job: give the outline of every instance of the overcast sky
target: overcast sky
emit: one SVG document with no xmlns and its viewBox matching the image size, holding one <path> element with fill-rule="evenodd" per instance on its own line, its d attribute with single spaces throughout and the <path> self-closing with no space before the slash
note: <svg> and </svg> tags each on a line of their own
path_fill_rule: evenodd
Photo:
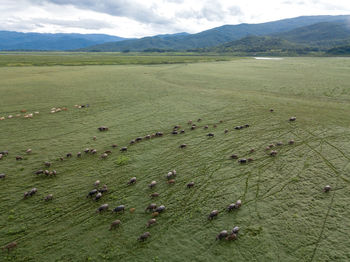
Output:
<svg viewBox="0 0 350 262">
<path fill-rule="evenodd" d="M 101 33 L 115 35 L 123 37 L 139 37 L 169 33 L 184 32 L 194 33 L 226 24 L 253 23 L 258 23 L 305 15 L 329 15 L 350 14 L 350 0 L 225 0 L 95 0 L 0 0 L 0 30 L 5 30 L 25 32 L 66 33 L 72 32 L 79 33 Z"/>
</svg>

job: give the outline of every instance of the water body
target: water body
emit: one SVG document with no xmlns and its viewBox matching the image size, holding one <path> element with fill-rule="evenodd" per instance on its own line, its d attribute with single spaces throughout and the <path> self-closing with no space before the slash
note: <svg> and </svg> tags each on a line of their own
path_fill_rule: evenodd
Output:
<svg viewBox="0 0 350 262">
<path fill-rule="evenodd" d="M 281 60 L 284 58 L 277 58 L 279 57 L 274 58 L 268 57 L 254 57 L 255 59 L 260 60 Z"/>
</svg>

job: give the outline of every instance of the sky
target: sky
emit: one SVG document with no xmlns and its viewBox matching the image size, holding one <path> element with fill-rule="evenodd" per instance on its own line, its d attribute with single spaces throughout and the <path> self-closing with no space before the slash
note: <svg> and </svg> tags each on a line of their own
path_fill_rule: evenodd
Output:
<svg viewBox="0 0 350 262">
<path fill-rule="evenodd" d="M 259 23 L 306 15 L 333 15 L 350 14 L 350 0 L 213 0 L 89 0 L 0 0 L 0 30 L 24 32 L 55 33 L 92 33 L 107 34 L 130 38 L 136 38 L 161 34 L 184 32 L 195 33 L 226 24 Z"/>
</svg>

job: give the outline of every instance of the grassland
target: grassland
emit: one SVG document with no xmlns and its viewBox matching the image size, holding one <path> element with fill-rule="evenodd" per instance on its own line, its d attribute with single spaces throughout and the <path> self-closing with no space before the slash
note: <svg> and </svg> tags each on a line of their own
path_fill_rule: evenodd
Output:
<svg viewBox="0 0 350 262">
<path fill-rule="evenodd" d="M 286 58 L 278 61 L 270 60 L 238 59 L 233 61 L 167 65 L 150 65 L 3 67 L 0 71 L 0 116 L 19 113 L 21 109 L 41 112 L 32 119 L 16 118 L 0 121 L 0 151 L 9 149 L 9 156 L 0 161 L 0 173 L 6 173 L 7 177 L 0 181 L 0 246 L 16 240 L 19 246 L 10 253 L 0 252 L 0 261 L 350 261 L 350 212 L 348 205 L 350 198 L 350 58 Z M 144 226 L 151 216 L 143 211 L 150 202 L 165 205 L 168 209 L 157 218 L 158 223 L 149 229 Z M 135 213 L 114 214 L 110 213 L 96 214 L 95 210 L 103 203 L 108 203 L 112 208 L 123 203 L 128 208 L 136 208 Z M 98 203 L 85 197 L 97 179 L 110 188 Z M 238 240 L 231 242 L 215 240 L 215 236 L 223 229 L 232 229 L 236 224 L 241 228 Z M 57 177 L 36 176 L 32 172 L 44 168 L 43 161 L 51 161 L 58 172 Z M 145 141 L 129 146 L 129 140 L 162 130 L 165 136 Z M 266 145 L 283 141 L 276 157 L 270 157 L 265 150 Z M 254 161 L 243 166 L 228 157 L 234 153 L 242 157 L 253 157 Z M 84 155 L 80 160 L 74 155 L 86 147 L 98 149 L 98 156 Z M 209 125 L 208 131 L 201 128 L 191 131 L 187 125 L 189 119 L 195 120 L 202 118 L 199 126 Z M 242 199 L 242 208 L 229 214 L 224 208 L 238 199 Z M 175 168 L 178 174 L 174 185 L 167 185 L 165 174 Z M 185 127 L 186 134 L 169 135 L 175 124 Z M 23 200 L 23 193 L 34 187 L 38 188 L 38 193 L 29 199 Z M 152 236 L 143 243 L 137 242 L 137 237 L 148 229 Z M 116 219 L 122 220 L 121 228 L 109 232 L 109 224 Z M 212 209 L 220 210 L 219 216 L 211 222 L 206 219 Z M 50 114 L 51 107 L 68 107 L 68 111 Z M 114 150 L 106 160 L 99 159 L 100 153 L 106 150 Z M 135 175 L 139 181 L 133 186 L 127 187 L 126 182 Z M 75 157 L 62 161 L 56 160 L 70 151 Z M 154 179 L 159 182 L 153 191 L 146 186 Z M 46 202 L 42 199 L 49 193 L 55 194 L 52 202 Z M 99 133 L 96 128 L 102 125 L 109 126 L 109 131 Z M 235 125 L 250 124 L 249 128 L 234 131 Z M 151 200 L 149 194 L 156 191 L 160 193 L 159 199 Z M 76 109 L 74 104 L 90 104 L 88 108 Z M 333 189 L 326 194 L 322 190 L 328 183 Z M 195 181 L 194 189 L 186 189 L 186 183 Z M 127 154 L 119 151 L 121 146 L 128 146 Z M 297 121 L 292 123 L 288 121 L 290 116 L 297 116 Z M 33 154 L 25 155 L 26 148 L 32 148 Z M 207 138 L 207 132 L 215 133 L 215 138 Z M 17 154 L 25 158 L 21 161 L 14 160 Z M 295 145 L 286 145 L 290 139 L 295 139 Z M 185 150 L 178 147 L 183 143 L 189 145 Z M 110 149 L 113 143 L 120 145 L 118 149 Z M 251 148 L 255 148 L 255 153 L 249 153 Z"/>
<path fill-rule="evenodd" d="M 127 65 L 132 64 L 141 65 L 164 64 L 193 63 L 202 62 L 228 61 L 238 59 L 229 55 L 221 55 L 215 54 L 209 55 L 205 55 L 193 53 L 182 53 L 178 52 L 174 53 L 140 53 L 134 52 L 130 53 L 110 52 L 112 53 L 104 52 L 80 52 L 82 53 L 74 52 L 34 52 L 30 53 L 26 52 L 0 52 L 0 67 L 11 67 L 34 66 L 72 66 L 95 65 Z"/>
</svg>

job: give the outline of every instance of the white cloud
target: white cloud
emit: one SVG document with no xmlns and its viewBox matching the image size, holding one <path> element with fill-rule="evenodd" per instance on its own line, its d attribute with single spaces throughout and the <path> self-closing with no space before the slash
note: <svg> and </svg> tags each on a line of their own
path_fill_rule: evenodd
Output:
<svg viewBox="0 0 350 262">
<path fill-rule="evenodd" d="M 286 0 L 237 0 L 233 1 L 229 0 L 146 0 L 57 0 L 0 0 L 0 30 L 10 30 L 26 32 L 30 31 L 37 32 L 48 32 L 52 33 L 60 32 L 97 33 L 111 34 L 126 37 L 140 37 L 150 35 L 180 32 L 184 31 L 194 33 L 225 24 L 252 23 L 257 23 L 304 15 L 327 15 L 350 14 L 350 0 L 300 0 L 296 1 Z"/>
</svg>

